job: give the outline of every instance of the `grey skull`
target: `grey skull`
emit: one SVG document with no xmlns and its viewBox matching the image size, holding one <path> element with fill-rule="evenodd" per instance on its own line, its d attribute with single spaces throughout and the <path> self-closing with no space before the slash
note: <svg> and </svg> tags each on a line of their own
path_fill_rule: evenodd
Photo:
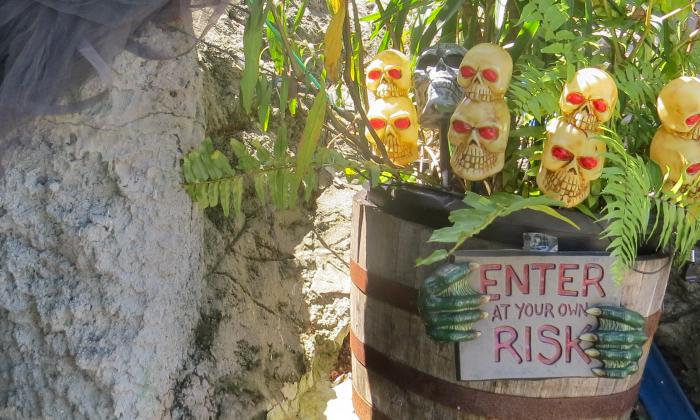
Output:
<svg viewBox="0 0 700 420">
<path fill-rule="evenodd" d="M 426 50 L 418 57 L 414 74 L 414 83 L 416 94 L 416 100 L 420 116 L 420 122 L 423 127 L 430 128 L 441 128 L 441 123 L 448 122 L 457 105 L 464 99 L 464 93 L 456 81 L 460 64 L 467 50 L 460 45 L 448 43 L 434 45 Z"/>
</svg>

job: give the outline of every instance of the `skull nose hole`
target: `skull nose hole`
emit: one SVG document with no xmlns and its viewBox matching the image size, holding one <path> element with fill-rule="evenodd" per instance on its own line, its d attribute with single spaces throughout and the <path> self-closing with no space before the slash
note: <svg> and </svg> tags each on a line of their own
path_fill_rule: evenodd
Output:
<svg viewBox="0 0 700 420">
<path fill-rule="evenodd" d="M 579 173 L 578 172 L 575 167 L 574 169 L 573 167 L 571 168 L 569 168 L 568 172 L 575 175 Z"/>
<path fill-rule="evenodd" d="M 472 137 L 473 138 L 470 138 L 469 142 L 470 146 L 472 144 L 478 145 L 479 144 L 477 140 L 476 139 Z"/>
<path fill-rule="evenodd" d="M 447 67 L 442 58 L 440 58 L 436 66 L 436 70 L 441 71 L 447 70 L 446 69 Z"/>
</svg>

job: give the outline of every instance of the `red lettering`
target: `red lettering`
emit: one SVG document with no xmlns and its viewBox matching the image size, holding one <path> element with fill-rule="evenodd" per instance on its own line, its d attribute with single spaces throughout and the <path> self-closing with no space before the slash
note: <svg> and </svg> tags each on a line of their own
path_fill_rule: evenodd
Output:
<svg viewBox="0 0 700 420">
<path fill-rule="evenodd" d="M 497 271 L 502 270 L 502 264 L 485 264 L 480 266 L 480 291 L 484 294 L 488 294 L 487 289 L 490 286 L 497 286 L 497 280 L 488 278 L 486 274 L 490 271 Z M 496 301 L 500 299 L 500 294 L 490 294 L 491 301 Z"/>
<path fill-rule="evenodd" d="M 546 281 L 547 271 L 555 269 L 557 265 L 550 263 L 532 263 L 531 266 L 533 270 L 540 270 L 540 274 L 539 293 L 540 295 L 544 295 L 546 290 Z"/>
<path fill-rule="evenodd" d="M 561 345 L 557 339 L 555 338 L 545 336 L 545 332 L 549 332 L 554 333 L 557 337 L 560 332 L 558 328 L 548 324 L 546 324 L 541 326 L 538 330 L 538 338 L 540 342 L 552 345 L 555 349 L 555 352 L 553 356 L 548 358 L 549 357 L 544 356 L 541 352 L 537 354 L 537 359 L 544 364 L 551 365 L 557 362 L 560 358 L 562 354 L 562 349 Z"/>
<path fill-rule="evenodd" d="M 529 362 L 532 361 L 531 339 L 531 327 L 526 325 L 525 330 L 525 342 L 524 346 L 525 354 L 525 360 Z"/>
<path fill-rule="evenodd" d="M 500 363 L 501 359 L 500 354 L 502 349 L 508 350 L 519 365 L 523 362 L 522 358 L 512 345 L 518 339 L 518 334 L 514 327 L 506 326 L 495 327 L 494 331 L 496 343 L 494 350 L 495 361 Z M 506 333 L 510 334 L 510 338 L 508 340 L 504 341 L 501 340 L 501 334 Z"/>
<path fill-rule="evenodd" d="M 573 277 L 566 276 L 566 270 L 579 270 L 579 264 L 560 264 L 559 268 L 558 291 L 559 296 L 579 296 L 577 291 L 568 290 L 564 288 L 564 283 L 573 283 Z"/>
<path fill-rule="evenodd" d="M 583 284 L 584 288 L 582 292 L 582 296 L 587 297 L 588 295 L 588 290 L 589 286 L 595 286 L 598 291 L 600 297 L 605 297 L 606 294 L 600 283 L 604 277 L 604 269 L 601 265 L 594 263 L 589 263 L 584 265 Z M 597 272 L 594 276 L 592 273 L 595 269 Z"/>
<path fill-rule="evenodd" d="M 529 294 L 530 289 L 529 276 L 529 264 L 524 264 L 523 269 L 523 279 L 522 281 L 515 271 L 511 265 L 506 265 L 505 279 L 506 281 L 505 288 L 507 296 L 512 296 L 512 291 L 513 282 L 514 280 L 518 283 L 516 285 L 522 294 Z"/>
<path fill-rule="evenodd" d="M 565 331 L 565 350 L 566 348 L 565 359 L 566 363 L 571 363 L 571 353 L 573 349 L 586 364 L 589 364 L 591 361 L 590 357 L 584 353 L 579 344 L 580 340 L 576 338 L 572 340 L 572 326 L 566 326 Z M 584 332 L 584 333 L 588 331 L 590 326 L 588 326 Z"/>
</svg>

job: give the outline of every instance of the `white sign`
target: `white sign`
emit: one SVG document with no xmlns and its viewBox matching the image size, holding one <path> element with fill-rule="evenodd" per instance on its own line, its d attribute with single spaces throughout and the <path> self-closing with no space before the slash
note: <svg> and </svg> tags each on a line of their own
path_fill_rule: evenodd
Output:
<svg viewBox="0 0 700 420">
<path fill-rule="evenodd" d="M 475 262 L 480 266 L 469 274 L 468 280 L 474 290 L 490 295 L 491 300 L 480 308 L 489 314 L 488 318 L 477 322 L 473 327 L 483 334 L 473 341 L 461 342 L 458 347 L 459 379 L 467 380 L 522 378 L 581 377 L 594 376 L 591 369 L 602 364 L 583 353 L 590 344 L 580 342 L 577 337 L 596 326 L 595 318 L 586 313 L 586 309 L 597 304 L 620 305 L 620 291 L 613 279 L 610 269 L 612 258 L 604 255 L 529 254 L 520 252 L 510 256 L 496 255 L 488 256 L 484 253 L 465 254 L 458 256 L 456 262 Z"/>
</svg>

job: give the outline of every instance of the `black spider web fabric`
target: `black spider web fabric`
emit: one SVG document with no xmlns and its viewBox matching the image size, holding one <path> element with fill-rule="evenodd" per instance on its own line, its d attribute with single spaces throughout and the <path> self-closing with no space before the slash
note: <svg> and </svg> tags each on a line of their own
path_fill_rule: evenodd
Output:
<svg viewBox="0 0 700 420">
<path fill-rule="evenodd" d="M 191 30 L 192 9 L 203 7 L 213 8 L 210 24 L 224 11 L 227 0 L 0 0 L 0 136 L 19 122 L 35 116 L 76 111 L 91 100 L 67 102 L 64 93 L 79 86 L 90 77 L 99 76 L 108 91 L 111 75 L 110 66 L 115 56 L 125 48 L 146 58 L 163 59 L 176 56 L 172 51 L 160 51 L 151 47 L 146 48 L 133 41 L 132 37 L 145 23 L 149 22 L 179 31 L 189 31 L 192 47 L 197 39 Z"/>
</svg>

